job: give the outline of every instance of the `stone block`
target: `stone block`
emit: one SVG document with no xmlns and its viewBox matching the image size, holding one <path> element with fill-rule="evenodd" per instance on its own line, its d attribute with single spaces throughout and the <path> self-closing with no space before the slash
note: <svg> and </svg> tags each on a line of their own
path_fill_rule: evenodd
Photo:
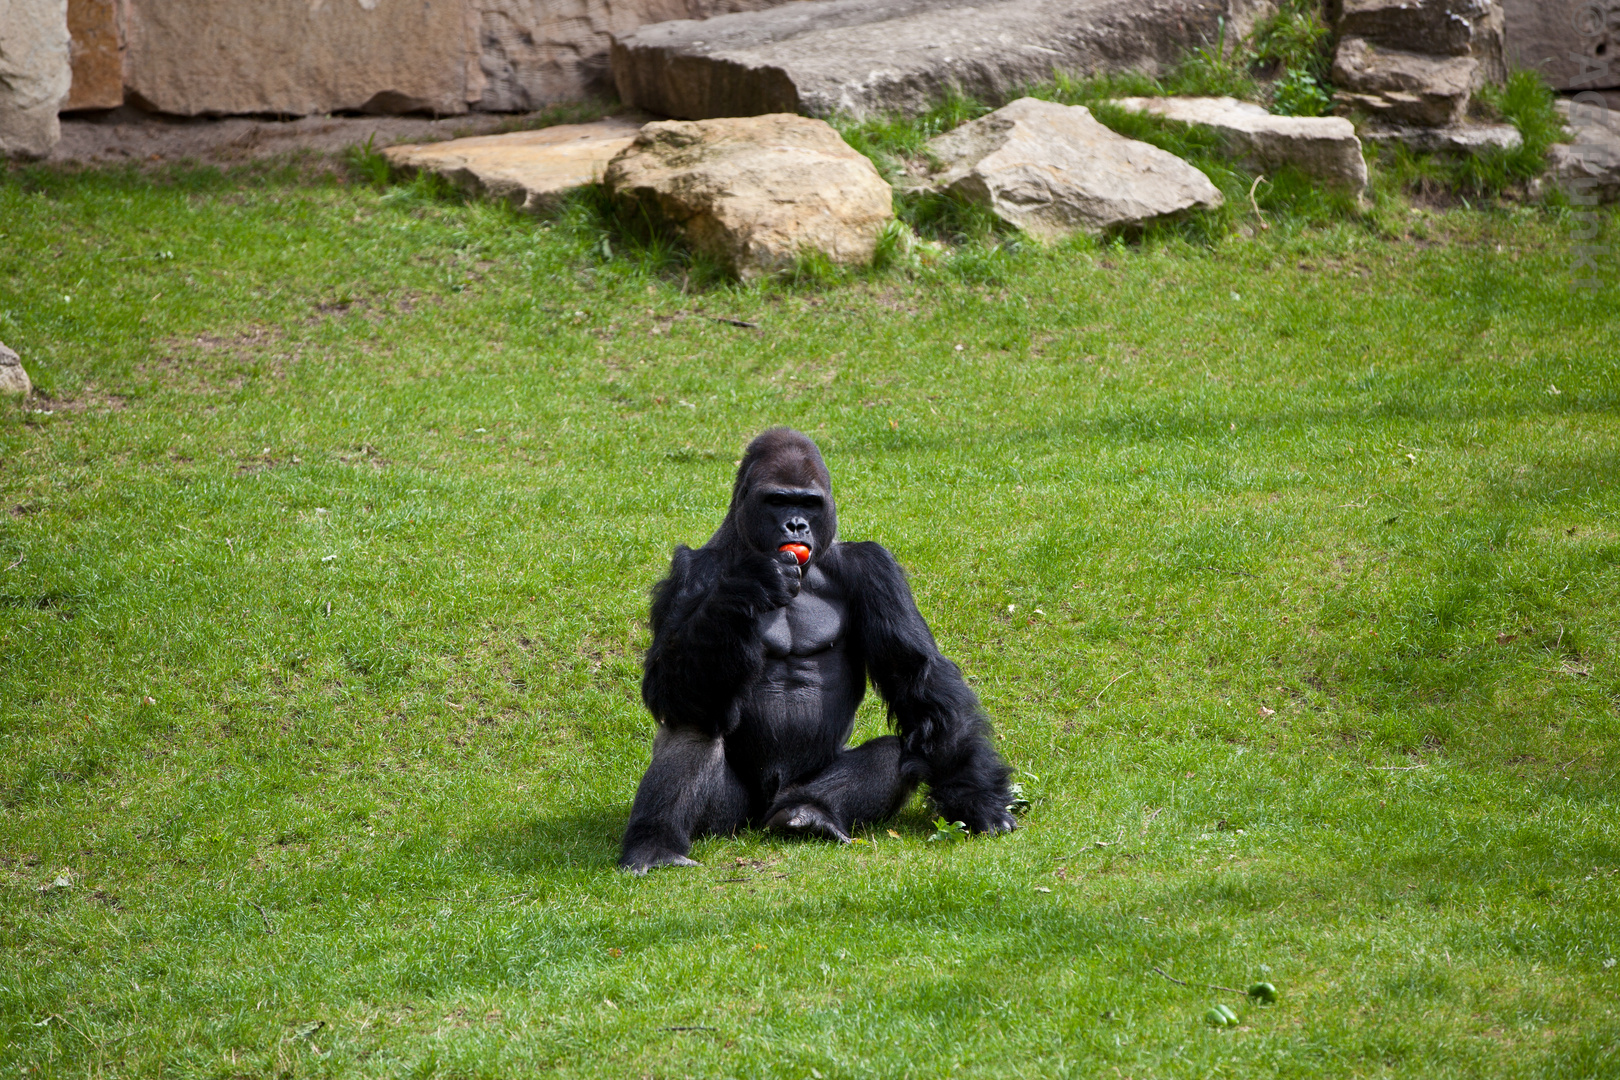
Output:
<svg viewBox="0 0 1620 1080">
<path fill-rule="evenodd" d="M 1268 5 L 1262 0 L 801 0 L 762 11 L 654 24 L 614 38 L 612 67 L 620 99 L 657 113 L 695 118 L 788 111 L 816 116 L 920 113 L 954 90 L 992 102 L 1005 101 L 1028 85 L 1050 79 L 1055 70 L 1073 73 L 1162 70 L 1194 48 L 1217 41 L 1222 19 L 1234 41 Z"/>
</svg>

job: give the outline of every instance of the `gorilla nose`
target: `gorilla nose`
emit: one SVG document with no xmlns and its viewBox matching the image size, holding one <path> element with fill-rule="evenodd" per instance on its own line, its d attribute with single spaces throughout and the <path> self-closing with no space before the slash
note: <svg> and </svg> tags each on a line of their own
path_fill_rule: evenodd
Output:
<svg viewBox="0 0 1620 1080">
<path fill-rule="evenodd" d="M 807 521 L 801 518 L 795 518 L 786 522 L 784 526 L 785 530 L 790 536 L 799 537 L 807 536 L 810 532 L 810 527 Z"/>
</svg>

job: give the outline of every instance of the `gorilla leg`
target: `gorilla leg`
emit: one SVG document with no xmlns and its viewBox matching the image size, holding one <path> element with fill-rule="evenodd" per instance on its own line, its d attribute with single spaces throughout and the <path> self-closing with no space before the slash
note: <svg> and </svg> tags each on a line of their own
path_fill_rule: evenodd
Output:
<svg viewBox="0 0 1620 1080">
<path fill-rule="evenodd" d="M 897 736 L 882 736 L 840 753 L 837 759 L 820 772 L 783 788 L 765 814 L 766 827 L 812 833 L 847 844 L 850 840 L 849 832 L 858 824 L 884 820 L 900 810 L 916 786 L 916 781 L 902 777 L 900 767 L 902 744 Z"/>
<path fill-rule="evenodd" d="M 748 815 L 748 794 L 726 761 L 724 741 L 692 730 L 660 728 L 654 742 L 652 762 L 638 787 L 623 843 L 620 867 L 638 874 L 662 865 L 698 865 L 687 857 L 692 838 L 712 832 L 727 832 L 745 823 Z"/>
</svg>

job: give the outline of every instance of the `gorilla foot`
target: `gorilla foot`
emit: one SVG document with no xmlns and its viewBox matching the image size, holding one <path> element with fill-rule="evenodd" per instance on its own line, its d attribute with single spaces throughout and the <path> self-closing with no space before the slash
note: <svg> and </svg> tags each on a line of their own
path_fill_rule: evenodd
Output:
<svg viewBox="0 0 1620 1080">
<path fill-rule="evenodd" d="M 620 859 L 619 868 L 637 876 L 645 875 L 649 870 L 667 866 L 677 866 L 686 867 L 702 865 L 682 854 L 672 851 L 650 851 L 627 852 Z"/>
<path fill-rule="evenodd" d="M 852 841 L 842 828 L 824 812 L 813 805 L 802 804 L 784 808 L 771 815 L 766 822 L 766 828 L 793 833 L 815 835 L 848 845 Z"/>
</svg>

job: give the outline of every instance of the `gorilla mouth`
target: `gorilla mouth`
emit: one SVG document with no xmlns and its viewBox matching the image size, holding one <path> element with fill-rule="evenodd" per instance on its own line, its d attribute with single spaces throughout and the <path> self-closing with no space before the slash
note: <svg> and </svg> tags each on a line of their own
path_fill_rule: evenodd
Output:
<svg viewBox="0 0 1620 1080">
<path fill-rule="evenodd" d="M 791 552 L 801 566 L 808 562 L 811 555 L 811 548 L 807 545 L 795 542 L 788 542 L 780 545 L 777 550 Z"/>
</svg>

